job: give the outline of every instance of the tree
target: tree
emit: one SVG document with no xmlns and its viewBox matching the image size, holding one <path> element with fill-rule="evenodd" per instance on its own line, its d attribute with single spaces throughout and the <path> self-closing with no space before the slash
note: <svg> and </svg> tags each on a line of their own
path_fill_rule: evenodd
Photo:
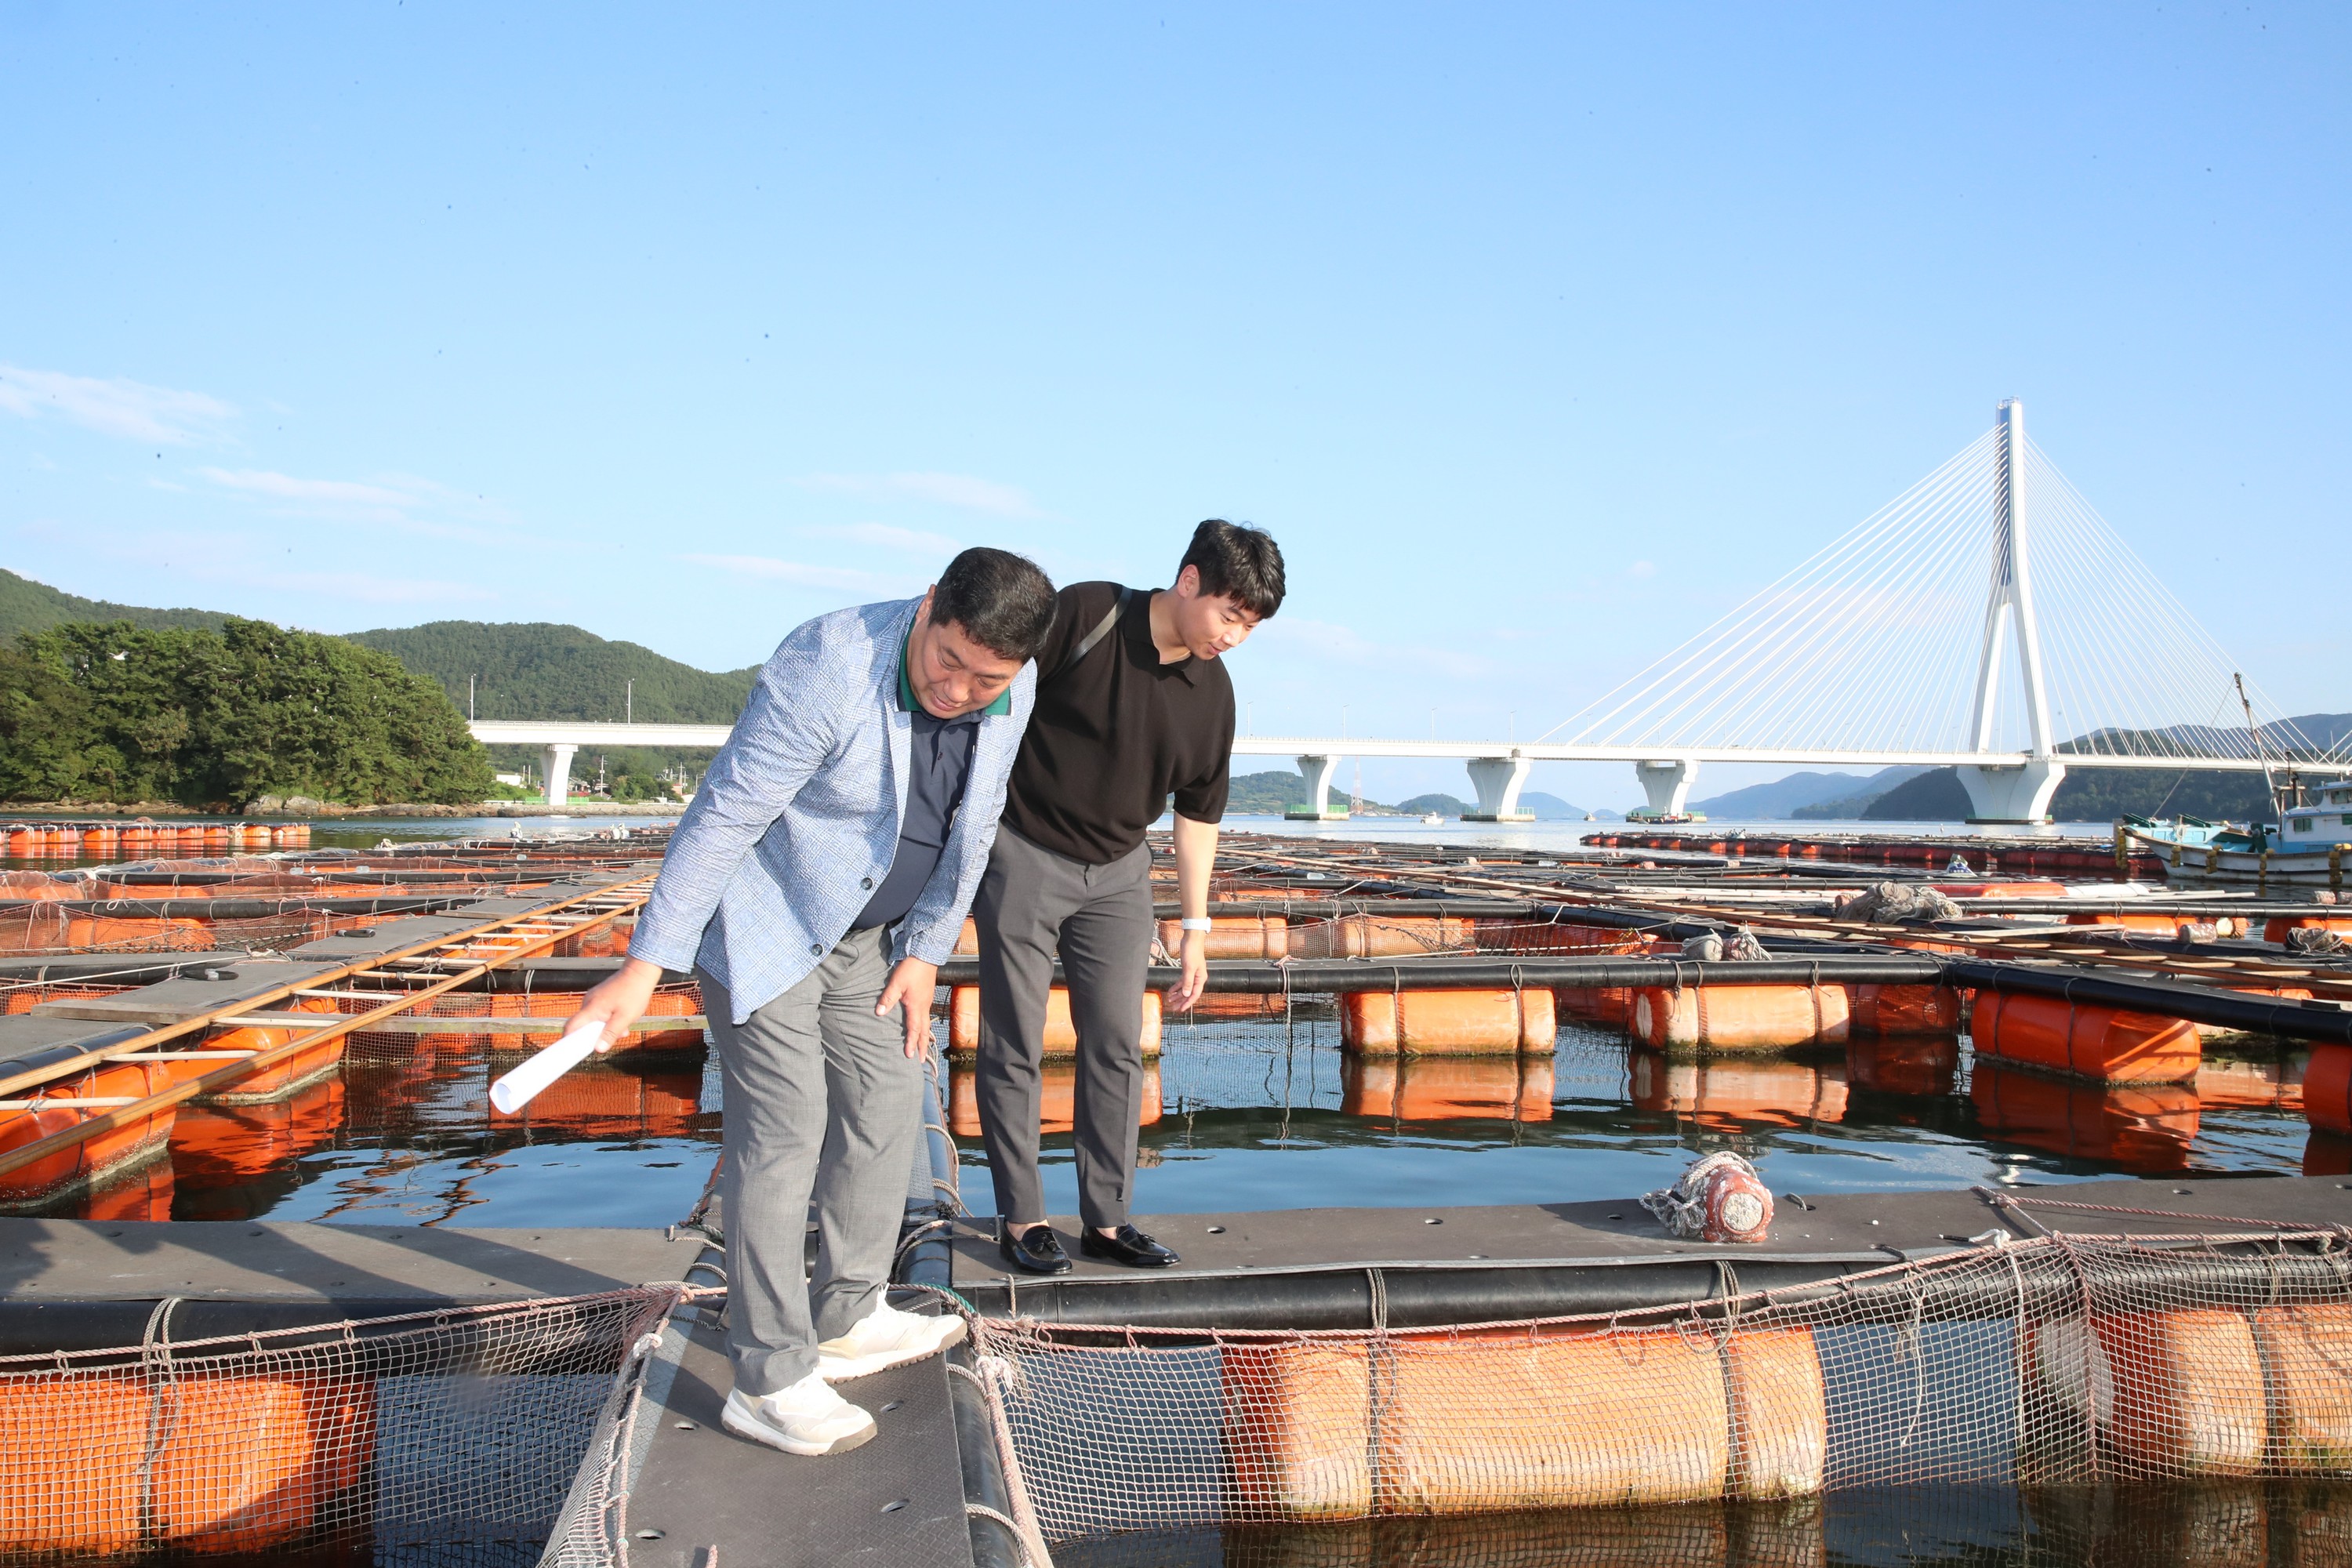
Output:
<svg viewBox="0 0 2352 1568">
<path fill-rule="evenodd" d="M 436 683 L 408 672 L 396 659 L 343 640 L 229 616 L 219 630 L 142 628 L 126 622 L 64 624 L 25 636 L 0 675 L 0 689 L 17 725 L 42 739 L 45 750 L 26 763 L 11 756 L 0 784 L 9 798 L 126 802 L 151 798 L 231 809 L 265 793 L 302 794 L 348 804 L 455 803 L 484 799 L 491 786 L 488 758 Z"/>
</svg>

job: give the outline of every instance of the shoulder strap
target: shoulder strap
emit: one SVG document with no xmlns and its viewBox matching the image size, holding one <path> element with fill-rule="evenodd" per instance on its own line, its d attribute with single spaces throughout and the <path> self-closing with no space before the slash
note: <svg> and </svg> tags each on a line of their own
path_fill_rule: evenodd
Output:
<svg viewBox="0 0 2352 1568">
<path fill-rule="evenodd" d="M 1131 588 L 1124 585 L 1119 588 L 1116 602 L 1097 625 L 1076 646 L 1049 679 L 1057 679 L 1077 665 L 1114 627 L 1118 618 L 1129 603 L 1134 592 Z"/>
</svg>

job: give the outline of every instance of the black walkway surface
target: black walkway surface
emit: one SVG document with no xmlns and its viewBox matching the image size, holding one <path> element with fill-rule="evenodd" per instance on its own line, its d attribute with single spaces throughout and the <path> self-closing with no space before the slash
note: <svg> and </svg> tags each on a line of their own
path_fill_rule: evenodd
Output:
<svg viewBox="0 0 2352 1568">
<path fill-rule="evenodd" d="M 731 1382 L 719 1330 L 698 1321 L 669 1368 L 656 1368 L 637 1418 L 641 1434 L 651 1430 L 626 1509 L 632 1568 L 816 1568 L 842 1563 L 907 1568 L 968 1568 L 972 1560 L 945 1359 L 940 1357 L 842 1384 L 841 1393 L 874 1415 L 879 1430 L 871 1441 L 845 1454 L 819 1458 L 792 1456 L 738 1437 L 719 1426 L 720 1411 Z"/>
<path fill-rule="evenodd" d="M 1075 1217 L 1053 1219 L 1076 1268 L 1060 1279 L 1009 1275 L 990 1231 L 966 1221 L 953 1242 L 953 1287 L 985 1313 L 1069 1321 L 1179 1326 L 1354 1328 L 1370 1326 L 1377 1296 L 1395 1327 L 1632 1309 L 1713 1296 L 1727 1289 L 1780 1288 L 1969 1247 L 1996 1227 L 2021 1239 L 2047 1229 L 2152 1235 L 2241 1228 L 2242 1219 L 2299 1227 L 2352 1223 L 2352 1177 L 2128 1181 L 2004 1188 L 2022 1213 L 1967 1189 L 1778 1198 L 1769 1241 L 1755 1246 L 1674 1241 L 1633 1199 L 1553 1205 L 1444 1208 L 1314 1209 L 1137 1216 L 1140 1226 L 1182 1255 L 1177 1269 L 1140 1271 L 1082 1258 Z M 2035 1200 L 2179 1211 L 2200 1220 L 2038 1206 Z"/>
</svg>

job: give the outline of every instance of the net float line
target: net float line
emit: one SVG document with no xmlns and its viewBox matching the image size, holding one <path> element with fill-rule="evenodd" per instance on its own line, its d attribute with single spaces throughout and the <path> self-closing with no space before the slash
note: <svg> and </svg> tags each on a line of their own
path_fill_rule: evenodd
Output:
<svg viewBox="0 0 2352 1568">
<path fill-rule="evenodd" d="M 653 879 L 650 874 L 629 883 L 583 892 L 520 916 L 509 916 L 391 954 L 378 955 L 155 1028 L 124 1031 L 124 1036 L 64 1060 L 0 1078 L 1 1095 L 106 1060 L 142 1051 L 213 1027 L 304 1021 L 289 1016 L 254 1017 L 273 1002 L 294 1000 L 339 980 L 375 973 L 401 960 L 437 965 L 448 962 L 442 954 L 458 954 L 464 966 L 414 991 L 395 994 L 383 1005 L 304 1031 L 297 1037 L 122 1105 L 99 1110 L 81 1122 L 0 1153 L 0 1178 L 87 1140 L 116 1131 L 189 1099 L 217 1093 L 246 1079 L 446 992 L 511 960 L 541 952 L 585 928 L 607 922 L 643 905 Z M 481 952 L 480 944 L 509 935 L 511 927 L 541 923 L 581 904 L 606 904 L 580 920 L 537 933 L 516 936 L 498 951 Z"/>
<path fill-rule="evenodd" d="M 2210 983 L 2231 978 L 2269 985 L 2290 980 L 2309 987 L 2318 998 L 2352 1003 L 2352 974 L 2202 950 L 2177 954 L 2119 951 L 2114 946 L 2014 936 L 1998 932 L 1868 923 L 1780 915 L 1769 910 L 1726 907 L 1698 899 L 1646 897 L 1612 889 L 1590 891 L 1552 887 L 1544 889 L 1563 901 L 1555 906 L 1577 919 L 1597 919 L 1601 904 L 1690 921 L 1689 933 L 1745 924 L 1763 934 L 1778 934 L 1806 941 L 1847 943 L 1864 942 L 1876 945 L 2074 963 L 2095 960 L 2100 967 L 2137 970 L 2150 975 L 2181 976 Z M 1499 891 L 1527 894 L 1530 889 L 1483 872 L 1449 874 L 1437 887 L 1388 883 L 1395 889 L 1423 895 L 1462 891 L 1488 896 Z M 1268 857 L 1303 866 L 1333 863 L 1293 856 Z"/>
</svg>

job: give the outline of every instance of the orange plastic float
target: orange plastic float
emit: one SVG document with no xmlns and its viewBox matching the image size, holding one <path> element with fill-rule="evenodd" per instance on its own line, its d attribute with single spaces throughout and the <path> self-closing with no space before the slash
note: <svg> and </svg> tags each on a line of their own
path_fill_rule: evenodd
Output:
<svg viewBox="0 0 2352 1568">
<path fill-rule="evenodd" d="M 2063 898 L 2068 896 L 2065 884 L 2053 881 L 1981 881 L 1978 882 L 1948 882 L 1931 884 L 1935 889 L 1951 898 L 2014 899 Z"/>
<path fill-rule="evenodd" d="M 1203 934 L 1205 957 L 1212 959 L 1278 960 L 1289 953 L 1288 923 L 1282 916 L 1211 917 L 1211 930 Z M 1158 938 L 1171 954 L 1181 952 L 1182 933 L 1178 921 L 1169 920 L 1158 922 Z"/>
<path fill-rule="evenodd" d="M 2232 1310 L 2200 1310 L 2093 1314 L 2086 1333 L 2082 1319 L 2028 1323 L 2027 1361 L 2049 1388 L 2094 1421 L 2119 1460 L 2124 1479 L 2254 1475 L 2263 1466 L 2268 1438 L 2263 1367 L 2248 1315 Z"/>
<path fill-rule="evenodd" d="M 1666 1503 L 1739 1496 L 1803 1496 L 1822 1489 L 1827 1443 L 1821 1367 L 1810 1331 L 1800 1330 L 1734 1334 L 1723 1350 L 1712 1337 L 1656 1331 L 1542 1338 L 1517 1331 L 1475 1336 L 1397 1335 L 1381 1347 L 1380 1399 L 1372 1398 L 1371 1351 L 1360 1343 L 1226 1343 L 1221 1352 L 1235 1507 L 1296 1520 Z"/>
<path fill-rule="evenodd" d="M 2179 1083 L 2193 1079 L 2202 1053 L 2197 1028 L 2184 1020 L 2020 994 L 1981 991 L 1976 994 L 1969 1030 L 1977 1054 L 2103 1083 Z"/>
<path fill-rule="evenodd" d="M 1555 1083 L 1553 1062 L 1547 1054 L 1520 1057 L 1347 1057 L 1341 1064 L 1342 1110 L 1345 1114 L 1398 1121 L 1503 1120 L 1521 1122 L 1550 1121 Z"/>
<path fill-rule="evenodd" d="M 2321 1044 L 2314 1047 L 2305 1068 L 2302 1085 L 2303 1107 L 2306 1120 L 2314 1126 L 2341 1134 L 2352 1135 L 2352 1046 Z"/>
<path fill-rule="evenodd" d="M 1958 1034 L 1961 1022 L 1962 1006 L 1959 993 L 1952 987 L 1864 984 L 1849 988 L 1852 1034 L 1869 1037 L 1891 1037 Z"/>
<path fill-rule="evenodd" d="M 1850 1029 L 1850 1003 L 1845 986 L 1726 985 L 1636 988 L 1633 997 L 1631 1033 L 1652 1048 L 1690 1050 L 1773 1050 L 1810 1045 L 1844 1043 Z"/>
<path fill-rule="evenodd" d="M 2295 929 L 2315 929 L 2352 935 L 2352 916 L 2273 916 L 2266 922 L 2263 932 L 2263 941 L 2276 944 L 2285 942 L 2287 931 Z"/>
<path fill-rule="evenodd" d="M 1287 951 L 1291 956 L 1309 959 L 1391 957 L 1438 952 L 1472 951 L 1475 946 L 1475 921 L 1449 916 L 1386 916 L 1349 914 L 1330 919 L 1297 921 L 1287 926 Z"/>
<path fill-rule="evenodd" d="M 2267 1468 L 2289 1474 L 2342 1475 L 2352 1454 L 2352 1308 L 2340 1304 L 2310 1304 L 2258 1309 L 2251 1314 L 2254 1342 L 2269 1375 Z"/>
<path fill-rule="evenodd" d="M 1073 1062 L 1046 1062 L 1041 1066 L 1040 1098 L 1040 1132 L 1045 1134 L 1067 1132 L 1074 1130 L 1076 1065 Z M 982 1134 L 974 1068 L 957 1063 L 951 1069 L 949 1089 L 949 1130 L 957 1138 L 979 1138 Z M 1163 1115 L 1160 1072 L 1157 1063 L 1145 1064 L 1138 1121 L 1139 1127 L 1156 1124 Z"/>
<path fill-rule="evenodd" d="M 253 1104 L 281 1099 L 334 1071 L 343 1058 L 349 1037 L 341 1035 L 291 1056 L 205 1098 L 219 1105 Z M 303 1031 L 299 1026 L 239 1026 L 210 1033 L 203 1047 L 205 1050 L 267 1051 L 296 1040 Z M 339 1012 L 333 1000 L 320 997 L 293 997 L 274 1006 L 273 1011 L 317 1014 L 330 1019 Z M 195 1061 L 173 1068 L 181 1081 L 226 1065 L 218 1061 Z"/>
<path fill-rule="evenodd" d="M 1836 1066 L 1779 1059 L 1698 1061 L 1636 1051 L 1629 1062 L 1630 1096 L 1638 1110 L 1688 1118 L 1713 1131 L 1736 1131 L 1761 1124 L 1791 1127 L 1842 1121 L 1847 1110 L 1848 1088 Z"/>
<path fill-rule="evenodd" d="M 2173 1173 L 2188 1168 L 2190 1149 L 2199 1130 L 2200 1106 L 2194 1089 L 2182 1085 L 2103 1086 L 2076 1083 L 2003 1068 L 1980 1058 L 1971 1074 L 1970 1095 L 1980 1125 L 1989 1134 L 2060 1155 L 2100 1161 L 2137 1173 Z"/>
<path fill-rule="evenodd" d="M 979 991 L 977 986 L 953 986 L 950 1007 L 950 1050 L 959 1054 L 975 1053 L 978 1048 L 980 1030 Z M 1070 1017 L 1067 990 L 1056 985 L 1049 993 L 1043 1031 L 1043 1054 L 1047 1057 L 1073 1056 L 1076 1049 L 1076 1033 Z M 1142 994 L 1140 1055 L 1156 1058 L 1161 1048 L 1161 996 L 1149 990 Z"/>
<path fill-rule="evenodd" d="M 486 1016 L 495 1018 L 567 1019 L 579 1010 L 583 994 L 571 992 L 497 992 L 487 995 Z M 676 1053 L 698 1049 L 705 1044 L 701 1027 L 668 1028 L 641 1026 L 624 1036 L 606 1055 Z M 683 1018 L 701 1016 L 699 986 L 688 984 L 659 988 L 650 1000 L 645 1019 Z M 547 1032 L 499 1033 L 472 1037 L 486 1040 L 489 1050 L 507 1052 L 536 1050 L 553 1042 L 556 1037 Z"/>
<path fill-rule="evenodd" d="M 39 1207 L 98 1185 L 163 1152 L 173 1124 L 176 1107 L 166 1106 L 153 1113 L 52 1152 L 0 1177 L 0 1211 Z M 114 1110 L 118 1106 L 88 1101 L 132 1101 L 163 1091 L 176 1081 L 173 1068 L 159 1061 L 112 1062 L 75 1077 L 46 1085 L 13 1102 L 25 1108 L 0 1111 L 0 1152 L 6 1152 Z"/>
<path fill-rule="evenodd" d="M 1339 998 L 1342 1049 L 1370 1055 L 1552 1053 L 1559 1036 L 1549 988 L 1513 990 L 1374 991 L 1342 993 Z"/>
<path fill-rule="evenodd" d="M 17 1378 L 0 1405 L 0 1491 L 15 1505 L 0 1518 L 0 1549 L 110 1557 L 151 1548 L 204 1553 L 263 1551 L 299 1544 L 316 1530 L 323 1506 L 365 1482 L 374 1468 L 375 1405 L 373 1384 L 362 1379 L 178 1376 L 152 1386 L 132 1376 L 83 1375 Z"/>
</svg>

